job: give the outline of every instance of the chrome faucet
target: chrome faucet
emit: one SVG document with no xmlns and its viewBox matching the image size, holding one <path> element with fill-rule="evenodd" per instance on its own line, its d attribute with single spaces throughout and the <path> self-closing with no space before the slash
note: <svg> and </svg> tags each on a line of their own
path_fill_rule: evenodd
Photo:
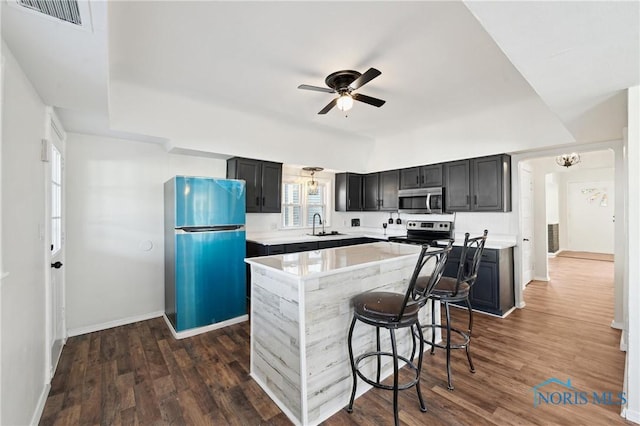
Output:
<svg viewBox="0 0 640 426">
<path fill-rule="evenodd" d="M 323 225 L 323 229 L 322 233 L 324 234 L 324 224 L 322 220 L 321 215 L 318 213 L 314 213 L 313 217 L 312 218 L 312 226 L 313 226 L 312 230 L 312 234 L 315 235 L 316 235 L 315 230 L 315 219 L 317 215 L 319 221 L 319 225 Z"/>
</svg>

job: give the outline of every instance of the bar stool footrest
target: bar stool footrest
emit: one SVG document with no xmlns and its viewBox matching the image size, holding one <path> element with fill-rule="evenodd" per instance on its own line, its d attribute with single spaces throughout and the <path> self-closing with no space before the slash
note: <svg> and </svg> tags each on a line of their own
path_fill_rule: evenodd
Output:
<svg viewBox="0 0 640 426">
<path fill-rule="evenodd" d="M 464 349 L 468 346 L 470 341 L 470 337 L 468 333 L 456 328 L 451 328 L 450 331 L 455 333 L 459 335 L 463 338 L 463 343 L 451 344 L 449 347 L 452 349 Z M 441 344 L 429 341 L 425 339 L 424 343 L 430 346 L 445 349 L 447 348 L 446 342 Z M 422 329 L 429 328 L 438 328 L 446 330 L 446 325 L 432 324 L 422 325 Z M 444 340 L 446 336 L 443 336 L 442 339 Z"/>
<path fill-rule="evenodd" d="M 355 359 L 356 373 L 363 381 L 376 388 L 388 390 L 394 390 L 393 385 L 386 385 L 380 382 L 378 382 L 367 377 L 361 372 L 359 366 L 360 362 L 367 358 L 380 355 L 381 356 L 393 357 L 393 354 L 389 352 L 379 352 L 376 351 L 372 352 L 368 352 L 359 356 Z M 397 355 L 398 359 L 405 362 L 406 366 L 413 370 L 416 375 L 414 379 L 406 383 L 398 384 L 398 390 L 405 390 L 415 386 L 419 382 L 418 367 L 406 357 Z"/>
</svg>

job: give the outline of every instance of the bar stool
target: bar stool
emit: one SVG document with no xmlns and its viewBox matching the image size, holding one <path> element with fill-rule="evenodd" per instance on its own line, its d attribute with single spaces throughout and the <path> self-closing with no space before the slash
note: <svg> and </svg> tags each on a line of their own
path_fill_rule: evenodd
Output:
<svg viewBox="0 0 640 426">
<path fill-rule="evenodd" d="M 462 249 L 456 278 L 442 277 L 430 294 L 432 319 L 431 324 L 423 325 L 422 328 L 431 328 L 431 340 L 424 341 L 431 346 L 431 354 L 433 355 L 436 347 L 446 349 L 446 361 L 448 389 L 453 390 L 450 361 L 451 355 L 451 349 L 465 349 L 466 354 L 469 365 L 470 372 L 475 373 L 475 369 L 471 357 L 469 349 L 473 323 L 473 313 L 469 299 L 471 289 L 477 279 L 478 271 L 488 232 L 486 229 L 482 235 L 471 239 L 469 233 L 465 233 L 465 240 Z M 450 309 L 449 304 L 454 302 L 465 302 L 469 313 L 468 331 L 463 331 L 451 326 Z M 445 306 L 446 325 L 436 324 L 435 307 L 436 300 Z M 446 329 L 446 339 L 444 343 L 440 344 L 435 343 L 435 332 L 436 328 Z M 428 288 L 431 283 L 425 278 L 420 278 L 416 284 L 417 289 Z M 452 344 L 452 332 L 462 337 L 462 343 Z"/>
<path fill-rule="evenodd" d="M 427 298 L 442 276 L 447 257 L 452 248 L 450 243 L 445 249 L 435 249 L 423 244 L 414 270 L 405 294 L 389 292 L 367 292 L 353 297 L 354 314 L 348 334 L 348 347 L 353 379 L 353 387 L 347 411 L 352 413 L 357 386 L 357 377 L 374 387 L 393 391 L 393 405 L 395 426 L 399 424 L 398 411 L 398 391 L 416 386 L 421 411 L 425 412 L 427 409 L 421 394 L 420 385 L 420 377 L 424 348 L 424 340 L 418 317 L 419 310 L 427 303 Z M 376 328 L 376 350 L 364 353 L 354 358 L 352 343 L 354 328 L 358 320 Z M 412 352 L 409 358 L 398 354 L 395 331 L 402 328 L 410 328 L 412 340 Z M 391 357 L 393 362 L 393 386 L 387 385 L 380 381 L 382 357 Z M 367 378 L 360 370 L 360 362 L 371 357 L 377 357 L 376 379 Z M 398 368 L 399 360 L 405 362 L 408 367 L 415 372 L 415 378 L 405 383 L 399 385 Z M 389 329 L 392 352 L 382 351 L 380 345 L 380 328 Z M 418 290 L 415 285 L 422 272 L 431 274 L 424 281 L 425 285 Z M 419 343 L 419 355 L 417 364 L 413 362 L 416 348 L 416 337 Z"/>
</svg>

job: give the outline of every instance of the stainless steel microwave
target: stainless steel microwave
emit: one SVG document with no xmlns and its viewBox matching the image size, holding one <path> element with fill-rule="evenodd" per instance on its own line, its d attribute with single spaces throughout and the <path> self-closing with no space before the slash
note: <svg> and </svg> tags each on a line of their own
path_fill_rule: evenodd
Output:
<svg viewBox="0 0 640 426">
<path fill-rule="evenodd" d="M 398 194 L 399 200 L 399 212 L 406 213 L 439 214 L 444 212 L 444 188 L 438 187 L 433 188 L 423 188 L 399 190 Z"/>
</svg>

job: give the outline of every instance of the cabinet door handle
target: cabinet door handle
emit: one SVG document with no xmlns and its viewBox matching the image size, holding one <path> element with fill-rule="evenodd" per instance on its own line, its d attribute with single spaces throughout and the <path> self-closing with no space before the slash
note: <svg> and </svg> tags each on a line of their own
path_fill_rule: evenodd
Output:
<svg viewBox="0 0 640 426">
<path fill-rule="evenodd" d="M 264 207 L 265 203 L 265 198 L 263 195 L 262 200 L 262 204 Z"/>
<path fill-rule="evenodd" d="M 423 184 L 425 183 L 425 178 L 422 174 L 420 177 L 420 181 L 422 185 Z"/>
<path fill-rule="evenodd" d="M 527 238 L 524 238 L 523 241 L 531 241 Z"/>
<path fill-rule="evenodd" d="M 350 203 L 351 205 L 350 200 L 351 199 L 348 199 L 347 202 L 347 208 L 350 208 Z"/>
<path fill-rule="evenodd" d="M 470 203 L 470 197 L 468 194 L 466 197 L 466 204 L 469 205 Z"/>
<path fill-rule="evenodd" d="M 476 205 L 478 205 L 477 199 L 477 195 L 474 195 L 474 205 L 478 206 Z"/>
<path fill-rule="evenodd" d="M 260 201 L 259 197 L 256 197 L 256 206 L 259 206 L 260 205 Z"/>
<path fill-rule="evenodd" d="M 384 200 L 382 199 L 380 200 L 379 201 L 380 206 L 384 206 Z"/>
<path fill-rule="evenodd" d="M 419 176 L 416 176 L 416 184 L 417 184 L 421 183 L 419 181 Z"/>
</svg>

